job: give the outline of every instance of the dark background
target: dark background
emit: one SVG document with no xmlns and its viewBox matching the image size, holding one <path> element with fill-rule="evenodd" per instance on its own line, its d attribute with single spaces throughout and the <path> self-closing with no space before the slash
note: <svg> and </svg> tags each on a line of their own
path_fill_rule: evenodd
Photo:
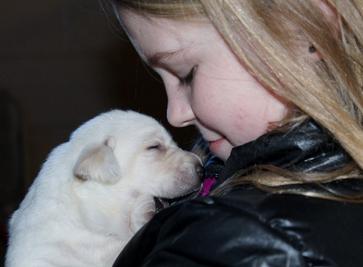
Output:
<svg viewBox="0 0 363 267">
<path fill-rule="evenodd" d="M 113 17 L 108 19 L 98 0 L 37 0 L 31 1 L 14 0 L 0 2 L 0 185 L 0 267 L 2 265 L 6 244 L 6 227 L 9 216 L 17 206 L 52 148 L 67 140 L 69 134 L 83 122 L 102 112 L 115 108 L 136 110 L 158 118 L 169 130 L 180 145 L 184 148 L 189 148 L 193 140 L 195 132 L 191 129 L 172 129 L 167 123 L 165 117 L 166 99 L 162 84 L 154 74 L 144 66 L 120 30 Z"/>
</svg>

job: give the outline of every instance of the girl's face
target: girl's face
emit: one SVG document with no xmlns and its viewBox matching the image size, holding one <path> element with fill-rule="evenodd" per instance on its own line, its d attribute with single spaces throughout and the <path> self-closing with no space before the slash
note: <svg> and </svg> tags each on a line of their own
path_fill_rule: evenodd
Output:
<svg viewBox="0 0 363 267">
<path fill-rule="evenodd" d="M 144 61 L 160 75 L 164 83 L 168 99 L 167 117 L 170 124 L 176 127 L 195 125 L 209 144 L 210 151 L 223 160 L 227 159 L 233 147 L 244 144 L 257 138 L 267 132 L 270 122 L 275 122 L 283 119 L 287 111 L 287 105 L 261 86 L 244 68 L 212 25 L 206 22 L 193 22 L 177 21 L 161 18 L 146 18 L 129 11 L 123 10 L 121 14 L 124 26 L 133 44 Z"/>
</svg>

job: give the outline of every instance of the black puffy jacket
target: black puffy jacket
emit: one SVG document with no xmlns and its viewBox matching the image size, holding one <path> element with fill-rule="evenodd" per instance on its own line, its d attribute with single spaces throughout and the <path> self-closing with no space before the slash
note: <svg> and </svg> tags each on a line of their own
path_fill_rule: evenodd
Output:
<svg viewBox="0 0 363 267">
<path fill-rule="evenodd" d="M 231 266 L 271 267 L 322 266 L 363 267 L 363 204 L 331 200 L 291 193 L 276 194 L 263 191 L 252 185 L 245 184 L 235 187 L 224 195 L 219 197 L 205 196 L 183 201 L 161 211 L 144 227 L 134 237 L 119 256 L 114 266 L 174 267 Z M 274 133 L 268 134 L 250 143 L 234 148 L 219 177 L 216 186 L 236 172 L 255 165 L 272 164 L 289 170 L 308 171 L 328 171 L 340 168 L 351 161 L 349 156 L 322 130 L 311 120 L 286 133 Z M 363 191 L 363 183 L 357 179 L 346 179 L 328 183 L 323 186 L 315 184 L 308 184 L 291 186 L 291 192 L 303 191 L 313 193 L 323 193 L 327 190 L 334 193 L 359 197 Z"/>
</svg>

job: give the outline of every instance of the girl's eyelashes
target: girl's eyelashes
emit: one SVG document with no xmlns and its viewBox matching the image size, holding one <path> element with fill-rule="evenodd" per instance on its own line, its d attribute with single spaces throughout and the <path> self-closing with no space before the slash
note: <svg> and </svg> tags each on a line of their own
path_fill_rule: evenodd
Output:
<svg viewBox="0 0 363 267">
<path fill-rule="evenodd" d="M 182 85 L 186 85 L 186 86 L 191 84 L 193 80 L 196 67 L 195 65 L 189 72 L 186 76 L 180 78 L 180 82 Z"/>
</svg>

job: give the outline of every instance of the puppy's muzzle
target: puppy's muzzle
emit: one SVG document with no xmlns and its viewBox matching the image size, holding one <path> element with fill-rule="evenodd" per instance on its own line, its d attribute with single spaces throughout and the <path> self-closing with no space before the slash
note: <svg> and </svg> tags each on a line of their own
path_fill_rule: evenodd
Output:
<svg viewBox="0 0 363 267">
<path fill-rule="evenodd" d="M 200 162 L 197 162 L 195 168 L 196 173 L 200 181 L 203 179 L 204 175 L 204 169 Z"/>
</svg>

